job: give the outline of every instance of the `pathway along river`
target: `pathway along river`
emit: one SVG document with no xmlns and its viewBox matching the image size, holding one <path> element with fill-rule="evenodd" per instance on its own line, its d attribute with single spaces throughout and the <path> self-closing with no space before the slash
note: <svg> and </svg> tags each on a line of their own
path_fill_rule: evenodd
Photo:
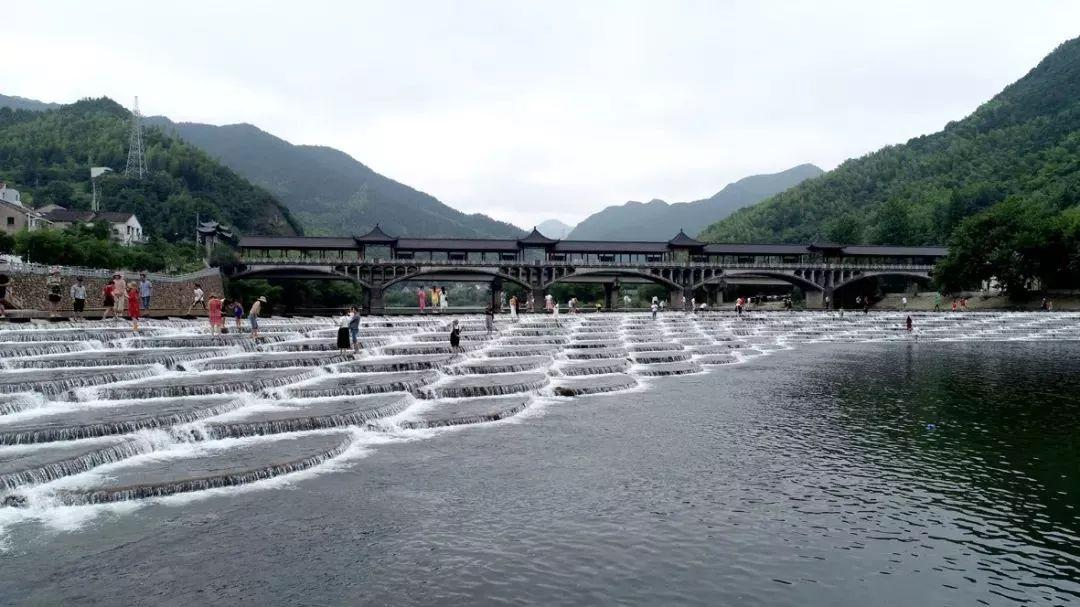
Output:
<svg viewBox="0 0 1080 607">
<path fill-rule="evenodd" d="M 916 334 L 901 330 L 903 315 L 760 314 L 747 317 L 669 313 L 654 322 L 645 315 L 596 315 L 504 322 L 488 337 L 479 318 L 464 318 L 464 354 L 445 351 L 446 318 L 370 318 L 361 332 L 367 349 L 358 360 L 330 351 L 333 328 L 320 319 L 265 320 L 266 341 L 255 345 L 245 336 L 208 337 L 203 327 L 180 321 L 152 321 L 138 340 L 105 324 L 0 330 L 0 495 L 11 505 L 0 507 L 0 604 L 519 604 L 878 605 L 1065 604 L 1080 601 L 1080 318 L 1071 314 L 914 314 Z"/>
</svg>

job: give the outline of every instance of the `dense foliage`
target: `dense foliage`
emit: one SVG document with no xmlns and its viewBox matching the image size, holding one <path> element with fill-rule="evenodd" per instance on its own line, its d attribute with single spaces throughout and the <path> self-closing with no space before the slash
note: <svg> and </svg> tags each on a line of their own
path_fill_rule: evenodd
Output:
<svg viewBox="0 0 1080 607">
<path fill-rule="evenodd" d="M 321 146 L 294 145 L 248 124 L 220 126 L 192 123 L 176 123 L 157 117 L 152 121 L 210 154 L 252 182 L 265 188 L 283 201 L 311 234 L 345 235 L 367 233 L 377 222 L 387 233 L 398 236 L 484 238 L 514 238 L 524 234 L 519 228 L 480 214 L 465 214 L 422 192 L 383 176 L 337 149 Z"/>
<path fill-rule="evenodd" d="M 1080 38 L 1061 45 L 1028 74 L 962 120 L 948 124 L 944 130 L 846 162 L 833 171 L 739 212 L 708 228 L 701 237 L 715 242 L 808 242 L 824 240 L 833 242 L 914 245 L 949 243 L 956 248 L 945 267 L 945 283 L 971 282 L 993 270 L 1014 289 L 1033 278 L 1046 278 L 1051 283 L 1068 280 L 1067 272 L 1050 271 L 1048 266 L 1066 263 L 1062 251 L 1070 245 L 1059 238 L 1080 203 Z M 1006 277 L 1005 257 L 1023 260 L 1022 277 Z M 1040 225 L 1022 237 L 1009 230 L 1030 227 L 1033 221 Z"/>
<path fill-rule="evenodd" d="M 102 224 L 74 226 L 66 230 L 42 230 L 18 232 L 12 240 L 11 250 L 29 262 L 96 268 L 121 268 L 134 270 L 182 272 L 203 268 L 192 245 L 179 245 L 156 239 L 145 245 L 122 246 L 108 238 L 108 226 Z M 0 240 L 0 250 L 3 244 Z"/>
<path fill-rule="evenodd" d="M 51 202 L 74 209 L 90 208 L 89 166 L 108 166 L 117 171 L 98 178 L 103 194 L 102 210 L 135 212 L 148 235 L 173 242 L 192 238 L 196 219 L 213 219 L 236 228 L 240 233 L 290 234 L 299 232 L 299 226 L 269 193 L 254 186 L 195 147 L 154 127 L 145 129 L 144 145 L 148 174 L 143 180 L 130 179 L 121 174 L 126 164 L 130 113 L 114 102 L 106 98 L 82 101 L 46 112 L 0 108 L 0 178 L 23 192 L 23 201 L 37 207 Z"/>
</svg>

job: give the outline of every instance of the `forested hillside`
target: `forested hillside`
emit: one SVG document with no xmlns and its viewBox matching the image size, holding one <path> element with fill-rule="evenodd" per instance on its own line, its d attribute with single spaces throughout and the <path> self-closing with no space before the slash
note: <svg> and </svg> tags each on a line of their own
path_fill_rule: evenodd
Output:
<svg viewBox="0 0 1080 607">
<path fill-rule="evenodd" d="M 196 216 L 232 225 L 241 233 L 298 234 L 299 226 L 284 207 L 267 192 L 251 184 L 198 149 L 153 127 L 144 131 L 144 145 L 148 175 L 140 181 L 122 175 L 127 159 L 130 113 L 114 101 L 104 98 L 85 100 L 49 111 L 13 110 L 7 107 L 0 108 L 0 179 L 23 192 L 23 202 L 35 207 L 50 203 L 78 209 L 90 208 L 89 166 L 109 166 L 117 171 L 98 178 L 103 193 L 102 210 L 136 213 L 148 235 L 172 241 L 192 239 Z"/>
<path fill-rule="evenodd" d="M 193 123 L 173 123 L 162 117 L 154 117 L 152 121 L 202 149 L 256 184 L 264 187 L 283 201 L 311 234 L 345 235 L 366 233 L 377 223 L 388 233 L 398 236 L 430 236 L 484 238 L 512 238 L 525 234 L 519 228 L 480 214 L 466 214 L 450 207 L 431 196 L 379 174 L 340 150 L 323 146 L 295 145 L 248 124 L 217 126 Z"/>
<path fill-rule="evenodd" d="M 821 169 L 811 164 L 803 164 L 778 173 L 750 176 L 729 184 L 709 198 L 692 202 L 670 204 L 661 200 L 655 200 L 645 203 L 631 201 L 619 206 L 609 206 L 585 219 L 571 231 L 570 238 L 585 240 L 666 240 L 682 229 L 693 236 L 712 223 L 727 216 L 736 210 L 755 203 L 823 173 Z"/>
<path fill-rule="evenodd" d="M 995 277 L 1014 293 L 1038 286 L 1080 286 L 1080 118 L 1080 38 L 1061 45 L 1029 73 L 963 119 L 948 124 L 942 131 L 883 149 L 858 159 L 847 161 L 832 172 L 736 213 L 706 230 L 701 237 L 715 242 L 808 242 L 819 240 L 847 243 L 906 244 L 911 245 L 949 243 L 951 252 L 937 275 L 944 286 L 959 286 Z"/>
</svg>

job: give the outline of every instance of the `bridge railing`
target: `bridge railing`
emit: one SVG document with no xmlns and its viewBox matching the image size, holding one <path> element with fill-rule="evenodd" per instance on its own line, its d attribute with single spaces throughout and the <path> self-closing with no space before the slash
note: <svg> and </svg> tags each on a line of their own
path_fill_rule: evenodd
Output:
<svg viewBox="0 0 1080 607">
<path fill-rule="evenodd" d="M 928 272 L 934 265 L 924 264 L 837 263 L 788 263 L 738 262 L 732 263 L 706 262 L 626 262 L 525 261 L 415 260 L 332 260 L 309 258 L 244 258 L 242 262 L 249 266 L 319 266 L 334 267 L 343 266 L 406 267 L 413 266 L 442 268 L 447 267 L 495 267 L 518 266 L 596 268 L 653 269 L 691 268 L 712 269 L 810 270 L 904 271 L 917 272 Z"/>
</svg>

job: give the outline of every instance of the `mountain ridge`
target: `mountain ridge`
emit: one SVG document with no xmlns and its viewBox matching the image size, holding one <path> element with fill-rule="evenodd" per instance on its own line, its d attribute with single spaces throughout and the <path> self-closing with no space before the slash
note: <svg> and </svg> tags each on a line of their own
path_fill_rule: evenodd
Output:
<svg viewBox="0 0 1080 607">
<path fill-rule="evenodd" d="M 825 173 L 813 164 L 805 163 L 776 173 L 747 176 L 727 185 L 711 197 L 695 201 L 670 203 L 657 198 L 647 202 L 629 201 L 620 205 L 611 205 L 591 215 L 576 226 L 568 238 L 582 240 L 653 240 L 669 238 L 681 230 L 694 236 L 713 222 L 744 206 L 751 205 L 769 196 Z"/>
</svg>

